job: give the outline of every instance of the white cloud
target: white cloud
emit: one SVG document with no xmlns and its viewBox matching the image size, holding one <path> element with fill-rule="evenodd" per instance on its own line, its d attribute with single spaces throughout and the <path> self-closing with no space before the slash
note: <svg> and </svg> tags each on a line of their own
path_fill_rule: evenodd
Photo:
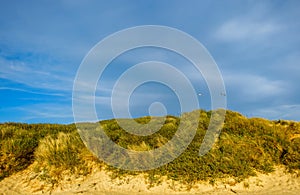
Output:
<svg viewBox="0 0 300 195">
<path fill-rule="evenodd" d="M 23 122 L 38 121 L 43 121 L 48 120 L 53 122 L 52 120 L 54 119 L 63 121 L 68 122 L 73 122 L 73 114 L 70 106 L 68 105 L 62 104 L 56 103 L 58 104 L 52 103 L 43 103 L 39 104 L 33 104 L 15 107 L 6 108 L 4 111 L 7 113 L 18 113 L 18 117 L 17 121 Z"/>
<path fill-rule="evenodd" d="M 42 64 L 36 65 L 30 64 L 32 63 L 23 62 L 16 60 L 8 60 L 0 56 L 0 78 L 3 78 L 35 88 L 39 89 L 50 90 L 71 91 L 72 87 L 73 79 L 70 75 L 64 74 L 62 71 L 58 74 L 51 70 L 51 64 L 43 65 Z"/>
<path fill-rule="evenodd" d="M 236 96 L 240 98 L 244 101 L 258 101 L 262 99 L 273 98 L 280 96 L 284 96 L 287 91 L 287 85 L 284 81 L 278 80 L 272 80 L 262 76 L 242 73 L 229 73 L 231 74 L 226 73 L 225 75 L 224 73 L 224 78 L 226 86 L 226 88 L 230 89 L 235 92 L 231 96 Z"/>
<path fill-rule="evenodd" d="M 238 18 L 236 19 L 232 19 L 223 23 L 217 30 L 215 34 L 216 37 L 221 40 L 228 41 L 250 40 L 254 40 L 258 39 L 263 38 L 272 34 L 279 31 L 282 27 L 280 25 L 274 22 L 270 21 L 257 20 L 249 18 L 243 19 Z"/>
<path fill-rule="evenodd" d="M 56 93 L 50 93 L 40 92 L 24 89 L 19 88 L 7 87 L 0 87 L 0 90 L 5 90 L 18 91 L 28 93 L 41 95 L 52 96 L 64 96 L 64 94 Z"/>
<path fill-rule="evenodd" d="M 254 111 L 256 115 L 257 115 L 260 117 L 266 117 L 270 119 L 282 119 L 291 120 L 300 121 L 300 104 L 287 104 L 285 105 L 281 105 L 263 108 L 257 109 L 259 110 Z"/>
</svg>

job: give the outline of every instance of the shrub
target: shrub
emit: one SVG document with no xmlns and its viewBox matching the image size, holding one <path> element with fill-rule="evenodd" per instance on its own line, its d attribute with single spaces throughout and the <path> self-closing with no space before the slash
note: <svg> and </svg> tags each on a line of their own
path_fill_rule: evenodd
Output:
<svg viewBox="0 0 300 195">
<path fill-rule="evenodd" d="M 62 133 L 57 134 L 57 138 L 53 136 L 49 135 L 40 141 L 40 143 L 38 147 L 35 152 L 35 157 L 38 163 L 46 163 L 50 166 L 63 167 L 67 169 L 72 168 L 77 165 L 81 163 L 80 162 L 79 154 L 84 146 L 78 135 L 74 133 L 70 134 Z"/>
<path fill-rule="evenodd" d="M 66 133 L 60 132 L 57 136 L 53 136 L 49 135 L 40 141 L 39 145 L 35 152 L 35 159 L 37 163 L 35 167 L 35 172 L 43 172 L 40 178 L 48 180 L 52 183 L 55 183 L 61 179 L 62 175 L 66 172 L 71 174 L 75 174 L 85 175 L 91 172 L 95 163 L 98 163 L 97 167 L 101 167 L 101 163 L 84 145 L 77 132 L 70 133 Z"/>
<path fill-rule="evenodd" d="M 210 121 L 211 111 L 198 110 L 182 114 L 184 125 L 188 133 L 191 125 L 195 125 L 195 119 L 199 119 L 197 132 L 193 140 L 184 152 L 173 161 L 161 167 L 145 172 L 151 185 L 160 181 L 158 177 L 165 176 L 171 179 L 191 185 L 200 180 L 206 180 L 212 183 L 218 178 L 233 177 L 239 182 L 257 172 L 272 172 L 275 165 L 284 165 L 291 171 L 300 169 L 300 123 L 289 121 L 271 121 L 255 118 L 249 119 L 236 112 L 227 111 L 223 128 L 219 137 L 211 150 L 201 158 L 198 153 Z M 41 178 L 48 179 L 52 182 L 58 181 L 65 170 L 77 174 L 87 174 L 91 172 L 92 167 L 104 165 L 86 148 L 76 130 L 75 125 L 42 124 L 30 125 L 17 123 L 0 124 L 0 179 L 26 167 L 36 161 L 36 171 L 42 173 Z M 100 122 L 107 136 L 122 147 L 138 151 L 146 151 L 160 147 L 172 139 L 177 130 L 181 119 L 171 116 L 167 116 L 163 124 L 156 133 L 148 136 L 138 136 L 127 132 L 118 125 L 117 120 L 106 120 Z M 146 125 L 141 131 L 159 127 L 162 118 L 156 117 L 143 117 L 135 120 L 141 124 L 148 124 L 151 118 L 151 127 Z M 120 177 L 125 174 L 137 174 L 137 171 L 126 171 L 107 166 L 114 177 Z M 100 123 L 84 123 L 80 126 L 86 129 L 89 137 L 97 136 L 99 132 L 90 130 Z M 131 124 L 127 119 L 122 119 L 124 123 Z M 95 138 L 95 144 L 100 140 Z M 222 118 L 216 114 L 217 119 Z"/>
<path fill-rule="evenodd" d="M 3 138 L 0 143 L 1 143 L 0 158 L 0 180 L 9 175 L 15 172 L 22 170 L 28 166 L 33 162 L 33 156 L 34 150 L 38 143 L 33 134 L 22 129 L 18 129 L 13 127 L 8 126 L 4 126 L 4 128 L 1 128 L 1 137 Z"/>
</svg>

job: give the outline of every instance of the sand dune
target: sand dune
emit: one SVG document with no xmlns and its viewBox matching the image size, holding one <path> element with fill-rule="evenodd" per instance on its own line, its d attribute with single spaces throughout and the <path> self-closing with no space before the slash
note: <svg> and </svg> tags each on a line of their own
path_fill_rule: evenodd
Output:
<svg viewBox="0 0 300 195">
<path fill-rule="evenodd" d="M 191 189 L 187 192 L 187 186 L 169 180 L 165 180 L 160 184 L 150 188 L 143 175 L 133 176 L 128 176 L 123 179 L 114 179 L 113 181 L 105 171 L 96 171 L 90 175 L 85 177 L 66 176 L 61 182 L 60 184 L 54 185 L 44 182 L 37 178 L 37 175 L 30 171 L 30 168 L 6 178 L 0 182 L 0 194 L 5 194 L 9 195 L 18 194 L 90 194 L 116 195 L 135 194 L 145 195 L 158 194 L 218 194 L 222 195 L 231 194 L 273 194 L 300 194 L 300 176 L 294 173 L 294 174 L 287 173 L 282 167 L 277 167 L 275 172 L 266 175 L 259 173 L 257 176 L 249 178 L 238 184 L 234 179 L 225 179 L 217 181 L 214 186 L 211 185 L 207 182 L 198 183 Z"/>
</svg>

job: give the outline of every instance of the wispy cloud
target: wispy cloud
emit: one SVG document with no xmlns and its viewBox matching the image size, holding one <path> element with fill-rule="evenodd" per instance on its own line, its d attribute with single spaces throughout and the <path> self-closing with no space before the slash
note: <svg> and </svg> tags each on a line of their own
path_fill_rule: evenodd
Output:
<svg viewBox="0 0 300 195">
<path fill-rule="evenodd" d="M 0 78 L 7 79 L 16 82 L 38 89 L 50 90 L 69 91 L 73 90 L 72 89 L 73 76 L 66 74 L 62 72 L 58 74 L 52 71 L 51 68 L 52 64 L 38 64 L 43 68 L 37 68 L 36 64 L 24 61 L 14 60 L 15 59 L 8 60 L 0 56 L 0 67 L 1 65 L 0 74 Z"/>
<path fill-rule="evenodd" d="M 273 120 L 279 119 L 283 119 L 299 121 L 300 111 L 300 104 L 290 104 L 286 105 L 274 105 L 271 107 L 266 107 L 258 109 L 255 111 L 254 111 L 257 116 L 262 117 L 267 117 L 270 119 L 275 119 Z"/>
<path fill-rule="evenodd" d="M 245 112 L 249 109 L 261 114 L 266 117 L 271 116 L 273 112 L 280 114 L 289 111 L 297 116 L 298 107 L 293 111 L 290 105 L 299 105 L 299 47 L 300 43 L 299 32 L 299 2 L 293 1 L 265 1 L 261 2 L 245 1 L 212 2 L 208 1 L 176 1 L 172 3 L 160 1 L 147 2 L 143 1 L 108 2 L 100 1 L 77 1 L 66 0 L 57 2 L 20 2 L 8 1 L 0 6 L 0 86 L 0 99 L 3 103 L 0 109 L 0 116 L 2 121 L 50 121 L 46 117 L 52 117 L 52 121 L 70 121 L 72 109 L 71 101 L 74 77 L 81 61 L 90 49 L 99 41 L 111 34 L 120 30 L 138 25 L 153 24 L 164 25 L 177 28 L 190 34 L 204 44 L 218 63 L 224 78 L 227 90 L 227 97 L 230 104 L 229 109 Z M 174 55 L 162 50 L 151 50 L 131 51 L 113 60 L 112 65 L 105 69 L 104 75 L 100 79 L 97 87 L 82 83 L 82 96 L 74 97 L 82 100 L 82 106 L 87 101 L 93 101 L 93 95 L 87 92 L 92 88 L 96 91 L 95 96 L 96 107 L 109 118 L 110 96 L 114 84 L 126 69 L 137 63 L 151 60 L 155 60 L 171 64 L 184 73 L 192 82 L 199 93 L 203 93 L 200 99 L 204 104 L 205 109 L 210 103 L 209 91 L 202 76 L 181 56 Z M 147 93 L 158 90 L 140 90 L 133 95 L 137 110 L 145 107 L 152 100 L 156 100 L 157 96 Z M 104 57 L 109 56 L 111 51 L 118 49 L 117 44 L 112 44 L 110 48 L 103 52 Z M 167 91 L 157 95 L 163 100 L 169 99 Z M 115 101 L 121 105 L 124 101 L 121 96 Z M 173 74 L 167 74 L 163 77 L 172 77 L 177 80 Z M 184 46 L 182 42 L 177 40 L 173 43 Z M 181 82 L 175 83 L 180 88 L 184 88 Z M 146 70 L 140 77 L 148 76 Z M 132 38 L 144 39 L 144 35 Z M 162 40 L 171 37 L 161 35 Z M 270 110 L 270 112 L 263 112 L 259 110 Z M 157 68 L 155 74 L 162 70 Z"/>
<path fill-rule="evenodd" d="M 65 96 L 64 94 L 58 93 L 50 93 L 40 92 L 28 90 L 19 88 L 5 87 L 0 87 L 0 90 L 5 90 L 18 91 L 28 93 L 41 95 L 52 96 Z"/>
<path fill-rule="evenodd" d="M 285 96 L 288 89 L 287 85 L 285 81 L 277 80 L 273 80 L 259 75 L 251 74 L 236 72 L 232 72 L 230 73 L 225 73 L 224 78 L 227 88 L 233 92 L 231 95 L 239 98 L 246 102 L 248 101 L 253 102 L 258 102 L 264 99 L 273 98 L 281 96 Z"/>
<path fill-rule="evenodd" d="M 73 121 L 73 114 L 70 105 L 55 103 L 42 103 L 38 104 L 33 104 L 7 108 L 3 111 L 10 114 L 10 113 L 19 112 L 21 116 L 17 119 L 13 119 L 16 121 L 21 122 L 48 122 L 52 123 L 54 121 L 59 121 L 65 123 L 72 123 Z M 1 121 L 5 122 L 5 119 L 0 118 Z"/>
<path fill-rule="evenodd" d="M 251 40 L 259 40 L 266 37 L 267 36 L 277 32 L 282 28 L 280 25 L 272 21 L 254 20 L 253 20 L 249 18 L 245 19 L 236 18 L 225 22 L 218 28 L 215 34 L 216 37 L 221 40 L 226 41 L 230 41 Z"/>
</svg>

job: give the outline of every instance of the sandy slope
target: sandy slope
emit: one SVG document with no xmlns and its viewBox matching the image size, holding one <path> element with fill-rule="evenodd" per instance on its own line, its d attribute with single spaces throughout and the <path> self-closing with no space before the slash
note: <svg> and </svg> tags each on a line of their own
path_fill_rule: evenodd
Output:
<svg viewBox="0 0 300 195">
<path fill-rule="evenodd" d="M 150 188 L 142 175 L 136 176 L 129 176 L 124 179 L 120 180 L 119 179 L 111 180 L 107 173 L 103 171 L 96 171 L 85 178 L 66 177 L 64 179 L 60 184 L 53 189 L 51 185 L 40 181 L 35 174 L 30 171 L 30 168 L 4 179 L 0 183 L 0 194 L 52 194 L 104 194 L 113 195 L 136 194 L 144 195 L 157 194 L 240 194 L 270 194 L 274 195 L 279 194 L 300 194 L 300 175 L 285 173 L 284 169 L 278 167 L 275 172 L 267 175 L 260 174 L 256 177 L 252 177 L 238 184 L 232 179 L 220 180 L 213 186 L 207 183 L 200 183 L 195 185 L 190 191 L 186 191 L 186 187 L 170 180 L 162 182 L 160 185 Z"/>
</svg>

